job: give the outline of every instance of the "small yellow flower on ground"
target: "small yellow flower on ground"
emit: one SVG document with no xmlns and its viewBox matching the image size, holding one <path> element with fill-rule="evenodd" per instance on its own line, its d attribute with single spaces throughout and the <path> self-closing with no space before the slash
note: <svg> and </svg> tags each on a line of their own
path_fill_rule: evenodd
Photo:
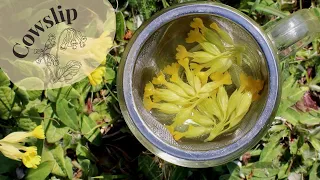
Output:
<svg viewBox="0 0 320 180">
<path fill-rule="evenodd" d="M 88 76 L 90 84 L 94 86 L 98 85 L 102 83 L 106 68 L 104 67 L 99 67 L 96 69 L 89 75 Z"/>
</svg>

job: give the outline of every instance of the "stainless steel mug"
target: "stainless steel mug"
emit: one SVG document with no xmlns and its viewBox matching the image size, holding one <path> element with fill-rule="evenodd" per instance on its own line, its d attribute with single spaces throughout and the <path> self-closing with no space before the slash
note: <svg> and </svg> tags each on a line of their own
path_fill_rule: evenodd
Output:
<svg viewBox="0 0 320 180">
<path fill-rule="evenodd" d="M 313 10 L 301 10 L 281 20 L 265 31 L 255 22 L 247 16 L 235 9 L 225 5 L 207 2 L 181 4 L 165 9 L 154 16 L 140 27 L 128 45 L 122 58 L 118 74 L 118 94 L 123 115 L 131 131 L 142 144 L 153 153 L 163 159 L 174 164 L 187 167 L 207 167 L 219 165 L 237 158 L 256 144 L 265 134 L 273 120 L 279 104 L 281 92 L 279 65 L 279 59 L 293 53 L 313 40 L 320 31 L 320 21 Z M 206 22 L 215 22 L 228 32 L 235 42 L 247 47 L 244 56 L 243 68 L 252 75 L 266 81 L 260 100 L 253 103 L 249 111 L 235 132 L 207 143 L 193 142 L 183 143 L 175 141 L 165 127 L 158 121 L 158 117 L 151 115 L 143 106 L 142 100 L 144 87 L 159 70 L 174 61 L 175 47 L 183 42 L 190 29 L 189 25 L 194 17 L 199 17 Z"/>
</svg>

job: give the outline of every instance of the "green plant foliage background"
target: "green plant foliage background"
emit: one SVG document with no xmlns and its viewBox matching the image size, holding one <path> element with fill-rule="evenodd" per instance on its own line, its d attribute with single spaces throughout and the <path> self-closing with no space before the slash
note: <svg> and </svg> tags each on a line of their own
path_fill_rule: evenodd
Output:
<svg viewBox="0 0 320 180">
<path fill-rule="evenodd" d="M 133 136 L 126 125 L 120 111 L 116 91 L 116 76 L 118 66 L 126 45 L 131 37 L 140 25 L 158 11 L 172 5 L 193 0 L 120 0 L 109 0 L 117 10 L 117 32 L 113 50 L 106 58 L 106 74 L 102 85 L 92 87 L 87 78 L 71 86 L 58 89 L 42 91 L 25 91 L 14 86 L 0 69 L 0 139 L 13 131 L 28 131 L 42 123 L 45 129 L 46 141 L 28 142 L 28 144 L 37 146 L 43 160 L 38 169 L 27 169 L 22 163 L 8 159 L 0 154 L 0 180 L 23 179 L 39 180 L 44 179 L 168 179 L 176 180 L 185 179 L 253 180 L 258 179 L 268 180 L 279 179 L 301 180 L 306 179 L 315 180 L 320 179 L 320 116 L 319 112 L 320 96 L 320 39 L 314 39 L 312 43 L 292 56 L 288 57 L 280 63 L 282 74 L 283 86 L 281 102 L 277 116 L 267 134 L 255 147 L 240 157 L 229 163 L 216 167 L 201 169 L 193 169 L 176 166 L 159 159 L 145 149 Z M 230 5 L 247 14 L 261 25 L 266 27 L 294 12 L 302 8 L 313 8 L 320 13 L 320 1 L 316 0 L 234 0 L 221 0 L 220 2 Z"/>
</svg>

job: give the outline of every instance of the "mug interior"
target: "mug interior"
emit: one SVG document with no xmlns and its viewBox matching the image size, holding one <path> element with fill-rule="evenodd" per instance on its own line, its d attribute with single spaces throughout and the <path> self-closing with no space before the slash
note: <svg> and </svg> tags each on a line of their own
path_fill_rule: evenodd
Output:
<svg viewBox="0 0 320 180">
<path fill-rule="evenodd" d="M 269 86 L 267 65 L 265 57 L 261 49 L 255 39 L 250 33 L 240 26 L 230 20 L 220 16 L 215 15 L 194 14 L 181 17 L 166 24 L 155 32 L 149 37 L 141 48 L 135 64 L 132 80 L 134 103 L 138 114 L 149 128 L 149 132 L 153 134 L 168 145 L 181 149 L 193 151 L 203 151 L 220 149 L 235 142 L 247 133 L 256 123 L 265 106 L 267 98 Z M 190 24 L 194 18 L 201 18 L 207 27 L 213 22 L 216 22 L 222 29 L 226 30 L 233 39 L 236 45 L 242 45 L 246 47 L 243 57 L 243 62 L 241 67 L 234 66 L 235 69 L 239 68 L 243 69 L 246 74 L 252 76 L 256 79 L 260 79 L 264 81 L 264 89 L 260 92 L 261 97 L 251 105 L 250 110 L 242 120 L 239 126 L 231 133 L 222 135 L 218 137 L 211 142 L 187 141 L 178 142 L 174 140 L 172 136 L 163 125 L 173 118 L 162 114 L 154 112 L 151 113 L 144 108 L 143 103 L 143 94 L 146 83 L 150 82 L 157 73 L 166 66 L 175 62 L 176 48 L 179 45 L 184 45 L 188 50 L 195 46 L 195 44 L 186 44 L 185 39 L 188 33 L 191 29 Z"/>
</svg>

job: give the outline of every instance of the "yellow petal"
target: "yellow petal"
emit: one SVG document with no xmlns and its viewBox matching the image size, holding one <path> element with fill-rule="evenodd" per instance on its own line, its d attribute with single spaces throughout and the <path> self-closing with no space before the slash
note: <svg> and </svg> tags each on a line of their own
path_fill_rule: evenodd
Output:
<svg viewBox="0 0 320 180">
<path fill-rule="evenodd" d="M 143 100 L 144 107 L 149 111 L 154 107 L 154 103 L 152 101 L 150 97 L 145 97 Z"/>
<path fill-rule="evenodd" d="M 234 43 L 232 39 L 228 33 L 220 28 L 216 23 L 213 23 L 209 26 L 216 31 L 217 31 L 217 32 L 222 39 L 227 43 L 231 45 L 235 44 Z"/>
<path fill-rule="evenodd" d="M 186 43 L 195 43 L 193 42 L 203 43 L 205 40 L 204 36 L 201 34 L 198 28 L 197 28 L 193 30 L 192 30 L 188 33 L 188 37 L 184 40 L 186 40 Z"/>
<path fill-rule="evenodd" d="M 189 56 L 189 53 L 184 46 L 180 45 L 177 45 L 179 46 L 175 49 L 177 50 L 176 59 L 179 60 L 184 59 Z"/>
<path fill-rule="evenodd" d="M 97 68 L 88 76 L 90 84 L 94 86 L 98 85 L 102 83 L 105 72 L 105 67 L 99 67 Z"/>
<path fill-rule="evenodd" d="M 194 18 L 192 22 L 190 24 L 191 27 L 197 29 L 195 28 L 202 29 L 206 27 L 204 25 L 202 19 L 198 18 Z"/>
<path fill-rule="evenodd" d="M 5 156 L 8 158 L 19 161 L 22 158 L 23 154 L 23 153 L 19 151 L 20 150 L 15 147 L 7 143 L 0 143 L 0 152 Z"/>
<path fill-rule="evenodd" d="M 200 44 L 203 50 L 205 50 L 205 51 L 214 55 L 217 55 L 221 53 L 217 47 L 213 44 L 209 42 L 204 42 L 200 43 Z"/>
<path fill-rule="evenodd" d="M 37 138 L 40 139 L 45 139 L 45 136 L 44 131 L 42 125 L 37 126 L 32 132 L 32 135 Z"/>
<path fill-rule="evenodd" d="M 220 108 L 223 113 L 223 117 L 226 118 L 227 109 L 228 107 L 228 103 L 229 99 L 226 91 L 224 87 L 222 86 L 220 86 L 218 90 L 217 97 L 217 101 Z"/>
<path fill-rule="evenodd" d="M 153 95 L 154 93 L 154 89 L 155 91 L 154 85 L 150 82 L 146 84 L 144 91 L 144 97 L 149 97 Z"/>
<path fill-rule="evenodd" d="M 158 77 L 153 78 L 152 83 L 157 85 L 164 84 L 167 82 L 163 73 L 161 72 L 156 76 Z"/>
<path fill-rule="evenodd" d="M 12 133 L 11 133 L 1 140 L 0 141 L 0 142 L 5 141 L 3 142 L 14 143 L 24 142 L 27 140 L 25 139 L 32 136 L 32 133 L 26 132 L 14 132 Z"/>
<path fill-rule="evenodd" d="M 23 154 L 22 159 L 23 164 L 28 168 L 31 168 L 36 169 L 38 165 L 39 165 L 41 161 L 41 157 L 38 155 L 36 154 L 38 153 L 34 150 L 36 150 L 35 148 L 31 148 L 29 149 Z"/>
<path fill-rule="evenodd" d="M 163 70 L 163 72 L 169 75 L 171 75 L 178 74 L 180 66 L 178 63 L 173 63 L 170 65 L 166 66 Z"/>
</svg>

